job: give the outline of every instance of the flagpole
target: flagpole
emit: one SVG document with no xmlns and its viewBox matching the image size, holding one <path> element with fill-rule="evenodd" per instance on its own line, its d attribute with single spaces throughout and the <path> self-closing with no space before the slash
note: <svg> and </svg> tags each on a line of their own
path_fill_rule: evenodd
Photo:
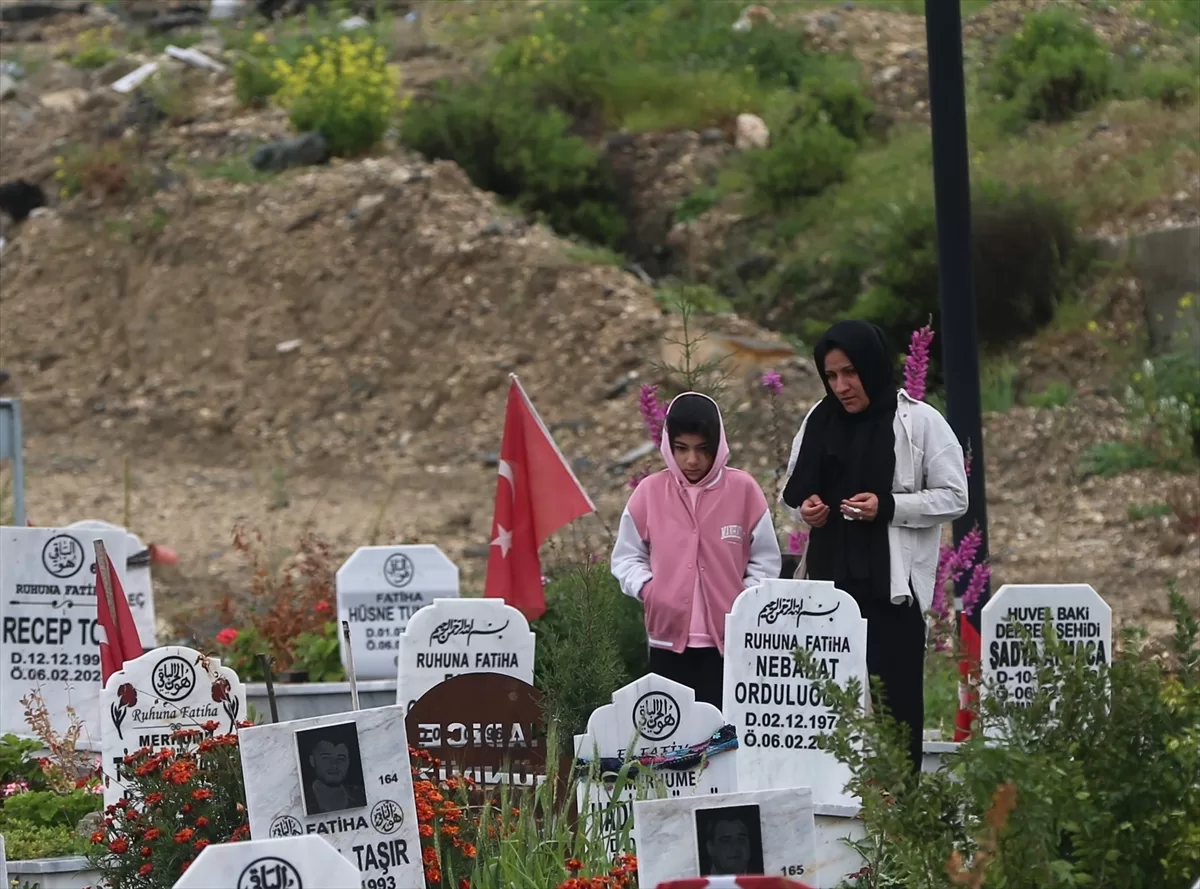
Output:
<svg viewBox="0 0 1200 889">
<path fill-rule="evenodd" d="M 108 608 L 110 619 L 116 624 L 116 609 L 110 565 L 103 539 L 94 539 L 94 549 L 96 561 L 97 578 L 102 581 L 106 603 Z"/>
<path fill-rule="evenodd" d="M 346 672 L 350 687 L 352 709 L 357 712 L 360 708 L 355 668 L 351 640 L 349 622 L 344 619 L 341 623 L 342 634 L 345 642 L 346 661 Z"/>
</svg>

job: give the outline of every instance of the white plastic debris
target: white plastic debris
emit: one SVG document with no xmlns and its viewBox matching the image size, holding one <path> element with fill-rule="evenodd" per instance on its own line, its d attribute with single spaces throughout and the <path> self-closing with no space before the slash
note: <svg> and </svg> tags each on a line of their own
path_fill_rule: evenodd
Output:
<svg viewBox="0 0 1200 889">
<path fill-rule="evenodd" d="M 301 339 L 293 339 L 278 343 L 276 346 L 277 353 L 282 354 L 287 354 L 300 348 L 302 341 Z"/>
<path fill-rule="evenodd" d="M 191 47 L 185 48 L 169 45 L 165 50 L 168 56 L 196 67 L 222 73 L 226 70 L 226 66 L 214 60 L 201 51 Z"/>
<path fill-rule="evenodd" d="M 342 21 L 340 24 L 341 29 L 348 31 L 364 28 L 369 26 L 369 22 L 359 15 L 355 15 Z"/>
<path fill-rule="evenodd" d="M 245 0 L 210 0 L 209 16 L 210 20 L 223 20 L 238 17 L 244 12 Z"/>
<path fill-rule="evenodd" d="M 158 70 L 159 64 L 156 60 L 144 64 L 111 84 L 111 88 L 119 93 L 129 94 L 144 82 Z"/>
</svg>

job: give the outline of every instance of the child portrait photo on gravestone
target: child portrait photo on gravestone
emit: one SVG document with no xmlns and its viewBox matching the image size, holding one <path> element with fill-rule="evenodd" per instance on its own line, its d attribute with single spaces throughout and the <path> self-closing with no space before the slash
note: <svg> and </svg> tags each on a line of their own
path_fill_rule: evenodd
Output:
<svg viewBox="0 0 1200 889">
<path fill-rule="evenodd" d="M 727 466 L 730 452 L 717 402 L 706 395 L 690 391 L 676 397 L 667 408 L 660 449 L 666 468 L 640 481 L 623 512 L 611 557 L 611 570 L 625 594 L 643 603 L 650 650 L 650 671 L 694 689 L 697 701 L 722 706 L 726 616 L 740 592 L 766 578 L 778 578 L 782 560 L 770 508 L 758 482 L 750 474 Z"/>
<path fill-rule="evenodd" d="M 876 709 L 885 708 L 908 729 L 912 770 L 920 771 L 924 717 L 924 674 L 927 628 L 924 616 L 933 601 L 942 525 L 965 515 L 969 505 L 963 450 L 951 426 L 937 410 L 896 387 L 894 353 L 883 330 L 870 322 L 849 320 L 835 324 L 817 341 L 813 357 L 827 395 L 808 412 L 793 442 L 781 499 L 792 516 L 811 528 L 808 545 L 796 578 L 830 581 L 854 598 L 867 625 L 867 673 L 880 681 L 883 700 L 873 702 Z"/>
<path fill-rule="evenodd" d="M 317 815 L 363 808 L 367 805 L 361 754 L 356 723 L 347 722 L 298 731 L 295 735 L 306 814 Z"/>
<path fill-rule="evenodd" d="M 695 812 L 699 875 L 704 876 L 727 875 L 761 875 L 765 873 L 760 809 L 756 804 L 715 808 L 699 808 Z"/>
</svg>

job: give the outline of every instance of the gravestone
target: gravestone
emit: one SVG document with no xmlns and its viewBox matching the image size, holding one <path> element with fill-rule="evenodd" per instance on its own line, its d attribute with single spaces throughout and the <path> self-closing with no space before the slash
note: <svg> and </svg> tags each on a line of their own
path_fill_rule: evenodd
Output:
<svg viewBox="0 0 1200 889">
<path fill-rule="evenodd" d="M 523 680 L 497 673 L 465 673 L 451 678 L 433 687 L 414 703 L 405 718 L 408 745 L 441 761 L 440 774 L 428 776 L 434 781 L 454 775 L 471 777 L 481 788 L 507 783 L 519 786 L 532 786 L 547 776 L 547 747 L 542 693 Z"/>
<path fill-rule="evenodd" d="M 305 835 L 252 840 L 212 845 L 205 847 L 175 884 L 173 889 L 212 889 L 217 886 L 233 889 L 362 889 L 363 875 L 323 837 L 316 835 Z"/>
<path fill-rule="evenodd" d="M 7 889 L 11 885 L 9 881 L 4 836 L 0 833 L 0 887 Z"/>
<path fill-rule="evenodd" d="M 585 733 L 575 736 L 575 757 L 592 764 L 597 757 L 624 762 L 630 753 L 634 758 L 664 756 L 707 742 L 725 726 L 725 719 L 714 705 L 696 701 L 693 689 L 652 673 L 613 692 L 612 703 L 596 709 L 590 716 Z M 638 798 L 677 797 L 729 792 L 737 789 L 737 749 L 718 752 L 700 766 L 681 770 L 659 769 L 643 771 L 617 793 L 613 782 L 581 777 L 577 791 L 579 811 L 600 819 L 600 827 L 588 827 L 607 842 L 609 854 L 634 851 L 633 841 L 628 848 L 620 848 L 620 834 L 633 816 L 633 801 Z"/>
<path fill-rule="evenodd" d="M 125 664 L 122 670 L 110 676 L 101 695 L 100 720 L 103 747 L 102 760 L 105 778 L 105 804 L 111 805 L 124 794 L 125 755 L 144 747 L 150 747 L 156 751 L 165 747 L 193 751 L 203 739 L 213 734 L 232 734 L 247 712 L 246 692 L 235 671 L 193 649 L 179 646 L 165 646 L 151 651 Z M 174 734 L 192 729 L 187 736 Z"/>
<path fill-rule="evenodd" d="M 336 573 L 336 585 L 339 620 L 348 621 L 356 675 L 359 680 L 394 679 L 397 673 L 401 637 L 409 621 L 417 611 L 437 598 L 457 598 L 459 594 L 459 574 L 457 566 L 436 545 L 418 545 L 359 547 Z M 346 641 L 339 633 L 340 650 L 343 667 L 347 667 Z"/>
<path fill-rule="evenodd" d="M 470 672 L 487 672 L 508 675 L 529 684 L 533 684 L 535 638 L 523 613 L 497 598 L 453 599 L 437 599 L 413 616 L 400 639 L 396 703 L 409 708 L 432 688 L 451 677 Z"/>
<path fill-rule="evenodd" d="M 807 882 L 816 869 L 816 830 L 811 788 L 804 786 L 778 789 L 638 801 L 634 803 L 634 831 L 638 853 L 638 885 L 653 887 L 664 881 L 721 875 L 764 875 L 783 876 Z"/>
<path fill-rule="evenodd" d="M 94 539 L 102 540 L 115 566 L 124 565 L 126 534 L 116 531 L 2 527 L 0 535 L 0 732 L 32 737 L 20 700 L 37 690 L 48 709 L 54 731 L 64 735 L 71 727 L 70 707 L 82 725 L 77 747 L 94 751 L 101 750 L 99 711 L 101 676 L 95 585 Z"/>
<path fill-rule="evenodd" d="M 157 647 L 157 633 L 152 584 L 152 572 L 150 561 L 134 566 L 118 565 L 122 584 L 143 648 L 150 649 Z M 72 529 L 115 531 L 126 535 L 126 559 L 147 549 L 139 538 L 122 527 L 98 520 L 83 520 L 67 526 Z"/>
<path fill-rule="evenodd" d="M 862 683 L 864 707 L 867 693 L 866 648 L 866 624 L 853 597 L 824 581 L 768 579 L 740 594 L 726 620 L 724 703 L 726 716 L 737 729 L 740 745 L 738 757 L 738 790 L 745 791 L 810 785 L 815 804 L 857 806 L 859 802 L 844 789 L 851 776 L 849 768 L 819 746 L 819 736 L 835 727 L 837 718 L 819 693 L 817 681 L 802 678 L 793 653 L 799 648 L 811 651 L 819 679 L 831 679 L 843 686 L 854 676 Z"/>
<path fill-rule="evenodd" d="M 364 886 L 418 887 L 424 884 L 416 810 L 408 752 L 402 740 L 405 736 L 403 708 L 395 705 L 241 729 L 239 736 L 251 836 L 258 839 L 309 834 L 322 835 L 361 872 Z"/>
<path fill-rule="evenodd" d="M 984 682 L 980 694 L 986 694 L 988 685 L 993 684 L 1006 688 L 1009 704 L 1019 707 L 1029 706 L 1037 690 L 1037 661 L 1045 646 L 1044 623 L 1049 621 L 1059 639 L 1073 651 L 1082 648 L 1090 665 L 1108 664 L 1112 654 L 1112 609 L 1089 584 L 1005 584 L 991 597 L 981 612 L 981 675 Z"/>
</svg>

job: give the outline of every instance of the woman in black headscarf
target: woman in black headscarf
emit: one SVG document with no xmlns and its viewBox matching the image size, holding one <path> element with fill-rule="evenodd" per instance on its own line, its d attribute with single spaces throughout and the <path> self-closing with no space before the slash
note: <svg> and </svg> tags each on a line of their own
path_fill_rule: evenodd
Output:
<svg viewBox="0 0 1200 889">
<path fill-rule="evenodd" d="M 867 322 L 846 320 L 831 327 L 816 345 L 813 356 L 826 388 L 826 396 L 808 413 L 793 443 L 783 501 L 793 516 L 811 528 L 801 576 L 830 582 L 854 597 L 868 623 L 867 672 L 881 681 L 884 706 L 909 729 L 913 769 L 920 768 L 924 711 L 923 687 L 926 632 L 924 613 L 931 606 L 942 524 L 966 513 L 967 487 L 962 448 L 939 411 L 896 388 L 892 351 L 881 328 Z"/>
</svg>

